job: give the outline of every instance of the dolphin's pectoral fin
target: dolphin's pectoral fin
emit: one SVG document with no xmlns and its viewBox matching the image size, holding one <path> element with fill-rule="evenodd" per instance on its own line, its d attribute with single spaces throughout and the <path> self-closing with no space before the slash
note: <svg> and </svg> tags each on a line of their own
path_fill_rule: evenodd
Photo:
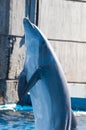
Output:
<svg viewBox="0 0 86 130">
<path fill-rule="evenodd" d="M 41 72 L 41 68 L 38 68 L 34 73 L 27 84 L 28 90 L 30 90 L 36 83 L 40 78 L 41 80 L 41 74 L 40 76 Z"/>
<path fill-rule="evenodd" d="M 41 68 L 38 68 L 33 74 L 30 79 L 25 88 L 22 95 L 21 99 L 22 101 L 22 97 L 34 86 L 39 79 L 41 79 L 40 72 L 41 74 Z"/>
<path fill-rule="evenodd" d="M 24 73 L 24 69 L 20 74 L 18 82 L 18 96 L 20 101 L 20 98 L 22 95 L 24 89 L 27 83 L 25 71 Z"/>
<path fill-rule="evenodd" d="M 22 99 L 21 101 L 21 99 L 23 92 L 24 89 L 27 84 L 26 75 L 25 71 L 23 70 L 20 74 L 18 82 L 18 95 L 19 101 L 16 103 L 22 105 L 27 105 L 31 104 L 30 96 L 27 94 L 24 95 Z"/>
</svg>

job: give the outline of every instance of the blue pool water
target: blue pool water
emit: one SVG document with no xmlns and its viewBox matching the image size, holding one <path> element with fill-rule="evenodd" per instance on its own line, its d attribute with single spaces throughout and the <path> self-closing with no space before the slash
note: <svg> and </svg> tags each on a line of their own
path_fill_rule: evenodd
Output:
<svg viewBox="0 0 86 130">
<path fill-rule="evenodd" d="M 12 105 L 10 105 L 0 106 L 0 130 L 35 130 L 34 125 L 34 117 L 32 107 L 25 107 L 17 106 L 14 104 Z M 75 115 L 77 119 L 78 123 L 78 130 L 86 130 L 86 112 L 82 112 L 76 111 L 78 112 L 74 112 Z"/>
</svg>

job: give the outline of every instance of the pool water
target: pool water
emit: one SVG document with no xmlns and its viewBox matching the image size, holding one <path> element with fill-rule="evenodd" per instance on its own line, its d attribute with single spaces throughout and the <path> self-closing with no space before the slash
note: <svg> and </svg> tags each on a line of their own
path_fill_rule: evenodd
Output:
<svg viewBox="0 0 86 130">
<path fill-rule="evenodd" d="M 86 130 L 86 112 L 76 111 L 78 112 L 74 112 L 76 116 L 78 124 L 78 130 Z"/>
<path fill-rule="evenodd" d="M 15 106 L 0 106 L 0 130 L 35 130 L 34 125 L 34 117 L 32 109 L 32 107 L 24 107 L 13 105 Z M 78 122 L 78 130 L 86 130 L 86 112 L 80 112 L 76 111 L 78 112 L 74 112 Z"/>
<path fill-rule="evenodd" d="M 33 113 L 31 110 L 30 112 L 26 111 L 14 111 L 16 112 L 12 111 L 0 111 L 0 130 L 34 130 L 34 118 Z"/>
</svg>

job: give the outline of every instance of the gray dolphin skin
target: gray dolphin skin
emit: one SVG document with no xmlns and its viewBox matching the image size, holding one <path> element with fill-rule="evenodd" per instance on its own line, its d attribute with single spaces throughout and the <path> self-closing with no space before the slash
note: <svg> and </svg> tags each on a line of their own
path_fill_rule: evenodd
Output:
<svg viewBox="0 0 86 130">
<path fill-rule="evenodd" d="M 74 115 L 71 109 L 71 103 L 69 93 L 67 87 L 67 82 L 64 75 L 63 71 L 59 62 L 49 42 L 42 32 L 33 24 L 32 24 L 28 18 L 24 18 L 23 23 L 24 23 L 25 37 L 25 43 L 26 51 L 25 62 L 23 70 L 21 73 L 21 75 L 23 74 L 24 76 L 22 80 L 26 80 L 25 84 L 24 85 L 25 87 L 22 93 L 21 100 L 26 93 L 30 92 L 31 99 L 32 103 L 35 120 L 35 130 L 77 130 L 77 123 Z M 20 82 L 21 78 L 19 81 Z"/>
</svg>

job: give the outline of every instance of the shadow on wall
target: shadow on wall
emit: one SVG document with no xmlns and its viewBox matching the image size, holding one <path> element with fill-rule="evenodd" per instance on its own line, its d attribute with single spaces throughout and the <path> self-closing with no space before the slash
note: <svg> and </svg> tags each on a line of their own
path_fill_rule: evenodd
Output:
<svg viewBox="0 0 86 130">
<path fill-rule="evenodd" d="M 8 47 L 7 47 L 8 45 L 7 38 L 3 36 L 0 35 L 0 104 L 5 104 L 6 90 L 7 87 L 6 82 L 7 69 L 8 67 L 7 68 L 8 62 Z M 9 16 L 10 10 L 9 12 L 10 4 L 10 0 L 4 0 L 6 1 L 0 0 L 0 34 L 8 34 L 9 30 Z"/>
<path fill-rule="evenodd" d="M 6 94 L 6 87 L 7 89 L 6 84 L 6 80 L 4 79 L 0 79 L 0 105 L 4 105 L 5 104 Z"/>
</svg>

